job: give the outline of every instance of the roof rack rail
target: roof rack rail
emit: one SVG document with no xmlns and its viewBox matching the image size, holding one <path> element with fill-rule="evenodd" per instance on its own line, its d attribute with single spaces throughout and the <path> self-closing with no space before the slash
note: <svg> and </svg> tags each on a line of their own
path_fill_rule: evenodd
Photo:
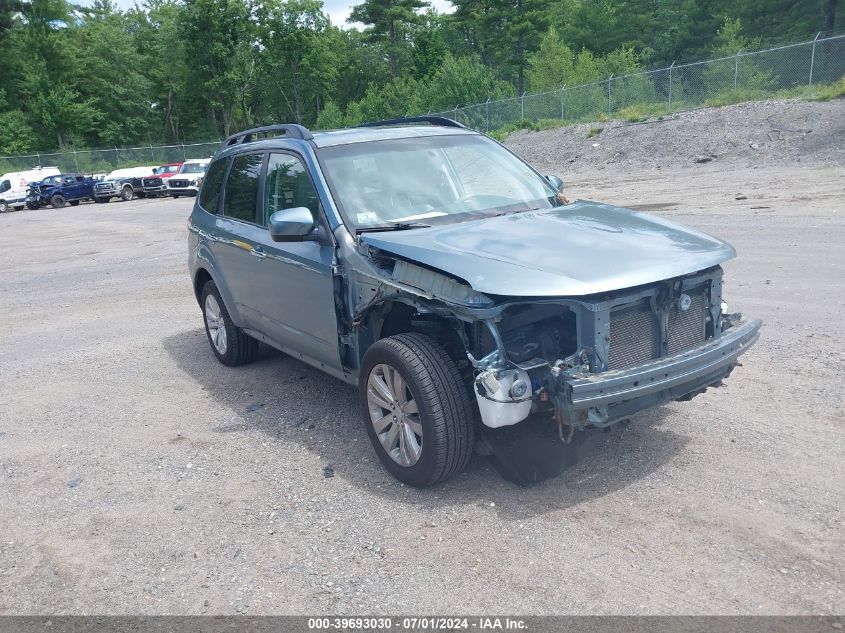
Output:
<svg viewBox="0 0 845 633">
<path fill-rule="evenodd" d="M 313 135 L 308 129 L 301 125 L 297 124 L 277 124 L 248 129 L 229 136 L 223 143 L 224 147 L 242 143 L 247 143 L 253 141 L 253 135 L 267 133 L 277 133 L 277 136 L 286 136 L 292 138 L 307 140 L 313 139 Z"/>
<path fill-rule="evenodd" d="M 410 116 L 362 123 L 355 127 L 372 127 L 398 125 L 417 123 L 428 123 L 434 126 L 438 126 L 460 128 L 467 129 L 464 125 L 455 120 L 439 116 Z"/>
</svg>

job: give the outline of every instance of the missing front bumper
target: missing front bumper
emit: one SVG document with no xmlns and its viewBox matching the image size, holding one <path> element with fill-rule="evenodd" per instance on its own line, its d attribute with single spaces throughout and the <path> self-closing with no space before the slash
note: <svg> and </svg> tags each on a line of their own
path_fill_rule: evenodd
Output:
<svg viewBox="0 0 845 633">
<path fill-rule="evenodd" d="M 731 328 L 716 339 L 693 349 L 632 368 L 595 374 L 576 374 L 563 380 L 556 396 L 555 403 L 563 422 L 575 426 L 604 426 L 644 409 L 687 396 L 717 384 L 730 373 L 737 363 L 738 357 L 757 341 L 762 323 L 758 319 Z"/>
</svg>

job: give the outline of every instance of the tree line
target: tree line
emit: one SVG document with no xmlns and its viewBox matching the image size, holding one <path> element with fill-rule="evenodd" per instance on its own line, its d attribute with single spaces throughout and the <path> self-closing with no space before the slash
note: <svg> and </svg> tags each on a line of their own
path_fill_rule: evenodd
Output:
<svg viewBox="0 0 845 633">
<path fill-rule="evenodd" d="M 107 0 L 85 7 L 63 0 L 0 0 L 0 155 L 85 147 L 115 147 L 215 139 L 251 125 L 289 121 L 325 129 L 390 116 L 451 109 L 455 106 L 597 80 L 679 60 L 798 39 L 841 28 L 843 20 L 835 0 L 452 0 L 454 13 L 438 14 L 423 0 L 366 0 L 353 7 L 349 21 L 364 28 L 332 23 L 320 0 L 147 0 L 124 12 Z"/>
</svg>

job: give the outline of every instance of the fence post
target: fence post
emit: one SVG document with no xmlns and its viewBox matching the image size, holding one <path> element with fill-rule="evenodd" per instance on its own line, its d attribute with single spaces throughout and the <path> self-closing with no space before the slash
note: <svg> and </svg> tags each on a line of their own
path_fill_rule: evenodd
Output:
<svg viewBox="0 0 845 633">
<path fill-rule="evenodd" d="M 524 106 L 525 90 L 520 97 L 521 109 L 521 115 L 520 120 L 524 120 L 525 119 L 524 110 Z"/>
<path fill-rule="evenodd" d="M 454 120 L 457 121 L 458 119 L 457 110 L 458 112 L 458 107 L 457 105 L 454 109 Z"/>
<path fill-rule="evenodd" d="M 154 162 L 155 162 L 155 159 L 152 145 L 150 144 L 151 157 L 151 161 Z"/>
<path fill-rule="evenodd" d="M 669 68 L 669 108 L 668 108 L 670 115 L 672 112 L 672 100 L 673 94 L 672 96 L 673 82 L 673 69 L 675 65 L 676 61 L 673 61 Z"/>
<path fill-rule="evenodd" d="M 561 121 L 565 121 L 565 94 L 566 84 L 564 84 L 561 89 L 561 99 L 560 103 L 561 107 L 561 118 L 560 116 Z"/>
<path fill-rule="evenodd" d="M 607 80 L 608 103 L 608 108 L 607 113 L 609 119 L 611 115 L 611 83 L 614 75 L 612 73 Z"/>
<path fill-rule="evenodd" d="M 181 145 L 181 146 L 183 154 L 183 161 L 186 161 L 187 159 L 187 158 L 185 150 L 185 146 L 183 142 Z"/>
<path fill-rule="evenodd" d="M 42 163 L 40 155 L 40 153 L 37 153 L 38 161 L 38 167 L 42 167 Z"/>
<path fill-rule="evenodd" d="M 78 172 L 80 172 L 77 156 L 76 150 L 74 149 L 72 150 L 77 173 Z"/>
<path fill-rule="evenodd" d="M 819 31 L 813 41 L 812 46 L 811 58 L 809 76 L 809 81 L 808 85 L 812 86 L 813 81 L 814 63 L 815 56 L 816 46 L 817 41 L 821 34 Z"/>
<path fill-rule="evenodd" d="M 485 133 L 489 133 L 490 123 L 490 114 L 489 110 L 490 98 L 489 96 L 488 98 L 485 105 L 486 117 L 486 124 Z"/>
<path fill-rule="evenodd" d="M 735 58 L 735 66 L 734 85 L 734 89 L 736 92 L 738 85 L 738 61 L 740 53 L 740 51 L 737 51 Z"/>
</svg>

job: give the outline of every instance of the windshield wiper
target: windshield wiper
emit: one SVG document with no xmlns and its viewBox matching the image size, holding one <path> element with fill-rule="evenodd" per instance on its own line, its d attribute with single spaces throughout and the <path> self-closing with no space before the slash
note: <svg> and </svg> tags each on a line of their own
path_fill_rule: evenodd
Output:
<svg viewBox="0 0 845 633">
<path fill-rule="evenodd" d="M 432 226 L 429 224 L 418 222 L 397 222 L 392 224 L 358 228 L 356 233 L 369 232 L 379 232 L 401 230 L 406 230 L 418 228 L 428 228 Z"/>
</svg>

